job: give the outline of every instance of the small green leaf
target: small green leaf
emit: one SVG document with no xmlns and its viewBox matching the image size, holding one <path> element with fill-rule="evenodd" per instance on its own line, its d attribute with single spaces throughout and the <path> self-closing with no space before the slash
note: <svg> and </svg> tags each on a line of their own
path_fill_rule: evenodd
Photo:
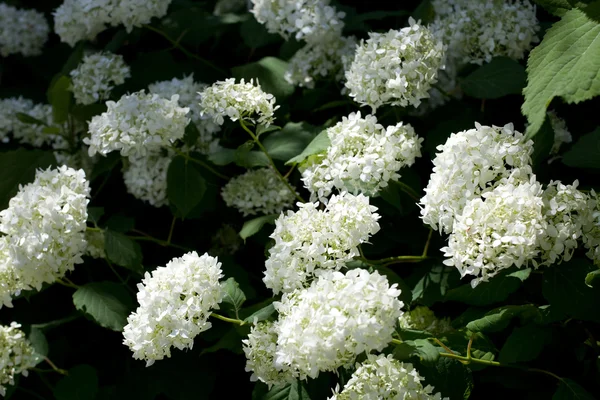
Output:
<svg viewBox="0 0 600 400">
<path fill-rule="evenodd" d="M 514 363 L 527 362 L 536 359 L 545 346 L 551 341 L 552 335 L 552 331 L 546 328 L 530 324 L 523 327 L 515 327 L 513 331 L 506 341 L 500 352 L 499 361 L 503 363 Z"/>
<path fill-rule="evenodd" d="M 599 289 L 600 289 L 600 269 L 597 269 L 588 273 L 586 276 L 585 281 L 586 285 L 592 288 Z"/>
<path fill-rule="evenodd" d="M 542 318 L 541 317 L 541 313 L 534 305 L 523 305 L 519 306 L 509 305 L 494 309 L 485 314 L 482 318 L 472 321 L 467 324 L 467 328 L 473 332 L 483 332 L 488 333 L 501 331 L 507 327 L 513 318 L 519 317 L 523 322 Z"/>
<path fill-rule="evenodd" d="M 69 89 L 71 86 L 71 79 L 64 74 L 54 81 L 47 93 L 49 102 L 52 107 L 54 123 L 59 124 L 65 123 L 67 120 L 72 102 L 72 93 Z"/>
<path fill-rule="evenodd" d="M 236 354 L 243 354 L 242 345 L 241 341 L 245 338 L 240 335 L 240 334 L 235 327 L 231 327 L 216 343 L 211 346 L 207 347 L 202 350 L 201 355 L 215 352 L 219 350 L 228 350 Z"/>
<path fill-rule="evenodd" d="M 462 80 L 461 87 L 464 93 L 472 97 L 483 99 L 496 99 L 511 94 L 520 94 L 526 83 L 526 75 L 525 68 L 515 61 L 506 57 L 498 57 L 493 59 L 490 63 L 485 64 L 477 69 Z"/>
<path fill-rule="evenodd" d="M 36 365 L 43 361 L 48 354 L 48 343 L 44 334 L 42 330 L 37 328 L 31 328 L 28 337 L 29 342 L 32 344 L 34 351 L 34 356 L 36 360 Z"/>
<path fill-rule="evenodd" d="M 560 383 L 559 387 L 552 398 L 552 400 L 594 400 L 597 399 L 593 396 L 582 387 L 574 381 L 567 378 L 563 378 Z"/>
<path fill-rule="evenodd" d="M 257 386 L 252 395 L 252 400 L 310 400 L 310 396 L 306 390 L 303 383 L 299 381 L 295 381 L 291 383 L 285 384 L 275 385 L 269 389 L 266 385 Z"/>
<path fill-rule="evenodd" d="M 235 158 L 235 163 L 240 166 L 247 168 L 250 168 L 258 166 L 266 166 L 271 165 L 266 155 L 260 151 L 252 151 L 252 148 L 254 148 L 255 143 L 251 140 L 241 145 L 236 149 L 234 154 Z"/>
<path fill-rule="evenodd" d="M 418 339 L 414 340 L 406 340 L 394 347 L 394 352 L 393 350 L 394 357 L 402 361 L 408 360 L 413 357 L 417 357 L 421 362 L 431 364 L 435 363 L 439 357 L 440 350 L 426 339 Z"/>
<path fill-rule="evenodd" d="M 235 162 L 236 149 L 230 149 L 224 148 L 214 153 L 211 153 L 208 157 L 209 161 L 218 166 L 223 166 Z"/>
<path fill-rule="evenodd" d="M 570 150 L 565 153 L 562 159 L 563 163 L 571 167 L 596 169 L 600 169 L 600 128 L 598 128 L 590 133 L 583 136 L 572 146 Z"/>
<path fill-rule="evenodd" d="M 244 292 L 240 289 L 239 285 L 234 278 L 229 278 L 222 284 L 225 295 L 224 295 L 222 303 L 223 307 L 228 313 L 231 316 L 239 319 L 239 312 L 242 306 L 246 299 Z"/>
<path fill-rule="evenodd" d="M 282 129 L 280 126 L 274 125 L 272 124 L 268 126 L 260 124 L 259 124 L 256 129 L 256 136 L 259 137 L 264 134 L 275 131 L 278 131 Z"/>
<path fill-rule="evenodd" d="M 273 159 L 278 160 L 286 161 L 300 154 L 309 144 L 315 137 L 319 128 L 304 122 L 297 123 L 289 122 L 279 131 L 269 135 L 263 140 L 263 144 L 269 154 Z"/>
<path fill-rule="evenodd" d="M 33 117 L 25 113 L 18 112 L 16 115 L 17 119 L 21 122 L 28 124 L 38 125 L 43 126 L 47 126 L 47 123 L 43 121 Z"/>
<path fill-rule="evenodd" d="M 328 135 L 326 130 L 324 130 L 316 136 L 304 149 L 300 154 L 290 159 L 286 163 L 286 165 L 290 165 L 297 164 L 303 161 L 310 156 L 324 151 L 331 145 Z"/>
<path fill-rule="evenodd" d="M 98 393 L 98 377 L 95 369 L 89 365 L 83 364 L 70 369 L 67 376 L 61 379 L 56 385 L 53 391 L 53 394 L 56 400 L 94 400 Z"/>
<path fill-rule="evenodd" d="M 184 135 L 182 140 L 187 146 L 191 147 L 195 145 L 200 135 L 200 133 L 195 123 L 191 122 L 186 126 Z"/>
<path fill-rule="evenodd" d="M 272 215 L 261 216 L 245 222 L 240 232 L 239 233 L 240 237 L 244 240 L 260 231 L 265 224 L 273 224 L 279 215 L 277 214 L 270 214 Z"/>
<path fill-rule="evenodd" d="M 133 299 L 129 293 L 122 285 L 111 282 L 93 282 L 80 287 L 73 295 L 73 302 L 76 308 L 91 316 L 97 323 L 103 327 L 117 331 L 122 331 L 127 322 L 127 318 L 134 307 Z"/>
<path fill-rule="evenodd" d="M 206 182 L 198 169 L 192 162 L 188 162 L 183 156 L 177 156 L 170 163 L 167 173 L 167 195 L 170 203 L 175 206 L 182 218 L 185 218 L 201 201 L 206 191 Z"/>
<path fill-rule="evenodd" d="M 141 266 L 142 258 L 142 254 L 140 245 L 132 239 L 121 233 L 108 229 L 105 232 L 105 251 L 108 259 L 118 265 L 126 268 L 140 274 L 144 272 Z"/>
<path fill-rule="evenodd" d="M 246 322 L 251 323 L 253 323 L 258 322 L 266 320 L 272 316 L 275 312 L 275 308 L 273 304 L 271 303 L 266 306 L 255 312 L 243 320 Z"/>
<path fill-rule="evenodd" d="M 407 283 L 413 287 L 412 294 L 412 301 L 417 302 L 423 305 L 430 306 L 439 301 L 442 301 L 448 291 L 460 282 L 460 276 L 455 268 L 442 265 L 435 265 L 419 268 L 414 274 L 414 278 L 418 279 L 415 283 L 411 284 L 407 278 Z"/>
<path fill-rule="evenodd" d="M 288 63 L 275 57 L 266 57 L 256 62 L 236 67 L 231 69 L 233 76 L 237 79 L 244 79 L 247 81 L 253 79 L 258 82 L 264 92 L 272 94 L 276 97 L 278 102 L 289 96 L 294 92 L 295 87 L 289 83 L 284 79 L 284 75 L 288 67 Z"/>
</svg>

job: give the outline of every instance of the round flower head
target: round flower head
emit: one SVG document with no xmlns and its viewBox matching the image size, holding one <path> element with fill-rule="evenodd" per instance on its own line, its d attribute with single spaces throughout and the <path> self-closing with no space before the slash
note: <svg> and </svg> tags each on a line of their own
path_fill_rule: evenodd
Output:
<svg viewBox="0 0 600 400">
<path fill-rule="evenodd" d="M 190 108 L 183 108 L 178 106 L 178 95 L 174 95 L 169 99 L 165 99 L 155 94 L 146 94 L 143 90 L 129 95 L 124 95 L 118 102 L 106 101 L 107 111 L 98 116 L 94 116 L 89 125 L 90 138 L 85 138 L 83 142 L 89 146 L 89 155 L 91 156 L 97 153 L 104 155 L 112 151 L 119 150 L 122 156 L 139 156 L 146 155 L 148 151 L 157 150 L 164 146 L 169 146 L 176 140 L 182 138 L 185 132 L 185 128 L 190 121 L 186 116 Z"/>
<path fill-rule="evenodd" d="M 54 29 L 62 41 L 73 47 L 79 40 L 93 40 L 97 34 L 106 29 L 107 25 L 111 22 L 110 12 L 112 11 L 114 0 L 66 0 L 53 12 L 54 20 Z"/>
<path fill-rule="evenodd" d="M 539 25 L 535 15 L 535 7 L 529 0 L 433 0 L 432 4 L 436 14 L 436 18 L 430 27 L 435 34 L 447 44 L 450 52 L 455 55 L 460 62 L 480 64 L 490 62 L 493 57 L 504 56 L 514 59 L 522 59 L 524 55 L 538 39 L 536 33 L 539 29 Z"/>
<path fill-rule="evenodd" d="M 443 264 L 456 267 L 462 276 L 471 275 L 477 277 L 470 282 L 473 288 L 481 282 L 485 282 L 502 270 L 514 265 L 520 268 L 539 255 L 540 243 L 547 234 L 547 223 L 544 218 L 542 192 L 541 184 L 535 181 L 535 176 L 532 176 L 529 182 L 523 182 L 518 179 L 506 179 L 493 190 L 482 194 L 483 199 L 478 197 L 467 202 L 461 214 L 455 216 L 454 229 L 449 238 L 448 246 L 441 249 L 447 258 Z"/>
<path fill-rule="evenodd" d="M 259 380 L 270 386 L 288 383 L 295 381 L 294 375 L 290 369 L 282 370 L 275 367 L 275 359 L 277 348 L 277 340 L 278 336 L 275 323 L 270 321 L 264 321 L 252 326 L 247 339 L 242 340 L 243 348 L 247 361 L 245 370 L 252 373 L 250 380 L 253 382 Z"/>
<path fill-rule="evenodd" d="M 125 79 L 130 77 L 130 68 L 125 63 L 122 56 L 106 52 L 97 53 L 85 56 L 77 68 L 71 71 L 72 85 L 71 89 L 77 103 L 86 105 L 94 103 L 98 101 L 107 99 L 110 95 L 111 90 L 116 86 L 124 83 Z"/>
<path fill-rule="evenodd" d="M 433 161 L 434 167 L 425 194 L 420 203 L 422 221 L 435 229 L 448 233 L 452 232 L 454 217 L 460 214 L 468 201 L 477 198 L 483 193 L 493 189 L 498 181 L 511 175 L 514 169 L 518 169 L 523 180 L 528 180 L 531 172 L 530 163 L 533 150 L 533 141 L 524 142 L 524 136 L 509 124 L 503 127 L 485 126 L 475 123 L 475 129 L 453 133 L 444 144 L 437 147 L 438 153 Z"/>
<path fill-rule="evenodd" d="M 438 319 L 433 312 L 427 306 L 416 306 L 413 310 L 405 312 L 399 319 L 399 324 L 401 328 L 415 330 L 426 331 L 437 337 L 439 337 L 453 330 L 450 323 L 450 319 L 446 318 Z"/>
<path fill-rule="evenodd" d="M 198 82 L 194 82 L 192 74 L 182 79 L 174 78 L 168 81 L 155 82 L 148 87 L 150 93 L 154 93 L 165 98 L 170 98 L 175 94 L 179 95 L 179 104 L 190 109 L 189 117 L 198 130 L 199 136 L 193 149 L 205 154 L 210 154 L 218 149 L 218 139 L 214 135 L 221 130 L 220 126 L 213 121 L 209 116 L 202 116 L 199 103 L 201 100 L 200 92 L 204 90 L 208 85 Z"/>
<path fill-rule="evenodd" d="M 361 194 L 357 196 L 342 192 L 339 196 L 332 196 L 325 210 L 318 210 L 318 203 L 298 203 L 299 210 L 295 212 L 288 211 L 275 221 L 276 228 L 270 237 L 275 240 L 274 246 L 269 249 L 269 257 L 266 262 L 264 282 L 267 287 L 273 290 L 274 294 L 289 292 L 307 285 L 313 279 L 325 270 L 338 270 L 345 266 L 346 262 L 359 255 L 358 245 L 365 242 L 379 230 L 377 208 L 369 205 L 369 198 Z"/>
<path fill-rule="evenodd" d="M 134 27 L 141 27 L 145 24 L 150 23 L 152 18 L 156 17 L 160 18 L 166 16 L 168 8 L 172 0 L 113 0 L 111 13 L 112 25 L 116 26 L 121 24 L 125 26 L 127 32 L 131 32 Z"/>
<path fill-rule="evenodd" d="M 410 18 L 409 22 L 410 26 L 399 30 L 391 30 L 383 34 L 370 32 L 368 41 L 362 41 L 357 48 L 353 61 L 346 73 L 346 86 L 350 91 L 350 95 L 354 100 L 362 105 L 370 105 L 373 111 L 385 104 L 405 106 L 410 105 L 418 107 L 422 99 L 428 97 L 428 91 L 437 80 L 438 70 L 443 67 L 444 57 L 444 47 L 441 41 L 435 38 L 428 29 L 420 25 Z"/>
<path fill-rule="evenodd" d="M 97 259 L 100 258 L 106 258 L 105 249 L 105 235 L 103 230 L 97 231 L 86 230 L 85 235 L 85 239 L 87 244 L 84 255 L 92 257 Z"/>
<path fill-rule="evenodd" d="M 434 387 L 429 385 L 425 387 L 421 383 L 424 379 L 410 363 L 404 363 L 394 359 L 392 355 L 380 355 L 368 354 L 365 361 L 356 365 L 356 369 L 340 394 L 339 387 L 328 400 L 354 400 L 358 399 L 371 400 L 443 400 L 440 393 L 433 394 Z"/>
<path fill-rule="evenodd" d="M 4 3 L 0 3 L 0 55 L 6 57 L 12 54 L 21 54 L 26 57 L 38 55 L 42 53 L 42 49 L 48 38 L 50 28 L 43 14 L 35 10 L 18 9 Z"/>
<path fill-rule="evenodd" d="M 342 20 L 346 13 L 339 12 L 333 7 L 329 5 L 330 0 L 251 0 L 253 6 L 251 12 L 259 23 L 264 24 L 269 33 L 278 33 L 287 40 L 292 35 L 298 40 L 304 40 L 308 42 L 317 42 L 324 36 L 330 34 L 341 34 L 344 25 Z"/>
<path fill-rule="evenodd" d="M 343 366 L 349 366 L 354 362 L 357 355 L 374 350 L 380 351 L 388 345 L 392 338 L 398 318 L 401 316 L 403 303 L 398 298 L 400 293 L 395 284 L 390 286 L 386 277 L 382 276 L 377 272 L 370 273 L 363 269 L 353 269 L 344 274 L 334 271 L 328 271 L 324 273 L 306 289 L 300 289 L 289 294 L 284 294 L 280 302 L 274 302 L 274 306 L 279 313 L 279 319 L 276 323 L 278 336 L 275 363 L 276 368 L 284 370 L 288 369 L 301 380 L 307 377 L 316 378 L 321 371 L 334 371 Z"/>
<path fill-rule="evenodd" d="M 239 210 L 244 216 L 260 214 L 276 214 L 287 208 L 291 208 L 295 199 L 294 195 L 271 168 L 262 168 L 260 169 L 250 170 L 239 176 L 232 178 L 222 189 L 221 194 L 228 207 L 233 207 Z"/>
<path fill-rule="evenodd" d="M 552 128 L 554 132 L 554 142 L 550 152 L 550 154 L 558 154 L 559 150 L 563 143 L 572 143 L 572 136 L 566 127 L 566 123 L 563 119 L 559 118 L 555 111 L 552 110 L 547 112 Z"/>
<path fill-rule="evenodd" d="M 21 325 L 13 321 L 9 326 L 0 326 L 0 396 L 6 396 L 6 385 L 15 385 L 14 377 L 19 374 L 26 376 L 28 375 L 28 369 L 35 367 L 37 363 L 37 357 L 31 344 L 26 338 L 25 333 L 19 329 Z"/>
<path fill-rule="evenodd" d="M 130 156 L 123 171 L 124 182 L 128 192 L 138 199 L 146 202 L 153 206 L 158 207 L 168 204 L 167 193 L 167 171 L 174 154 L 170 152 L 153 151 L 141 156 Z"/>
<path fill-rule="evenodd" d="M 146 272 L 142 283 L 138 284 L 138 296 L 139 308 L 128 317 L 128 324 L 123 328 L 124 342 L 132 351 L 134 359 L 144 359 L 148 367 L 156 361 L 170 356 L 172 347 L 180 349 L 192 348 L 194 337 L 211 327 L 211 323 L 207 321 L 213 309 L 218 309 L 224 293 L 219 280 L 222 276 L 220 262 L 207 254 L 200 256 L 195 252 L 190 252 L 179 258 L 174 258 L 164 267 L 159 267 L 151 273 Z"/>
<path fill-rule="evenodd" d="M 582 213 L 583 229 L 583 241 L 585 246 L 588 251 L 586 255 L 593 261 L 595 265 L 600 266 L 600 197 L 593 189 L 588 198 L 586 206 Z"/>
<path fill-rule="evenodd" d="M 344 78 L 345 67 L 349 64 L 354 54 L 357 42 L 356 37 L 343 37 L 333 34 L 323 38 L 318 42 L 306 44 L 304 47 L 297 51 L 289 61 L 289 66 L 284 75 L 285 80 L 293 85 L 310 88 L 314 88 L 316 81 L 321 79 L 330 78 L 340 81 Z"/>
<path fill-rule="evenodd" d="M 259 85 L 255 85 L 253 81 L 245 82 L 243 78 L 239 83 L 235 83 L 235 78 L 231 78 L 224 81 L 219 81 L 208 87 L 201 94 L 201 99 L 200 103 L 201 111 L 201 115 L 209 115 L 217 124 L 223 125 L 225 115 L 233 121 L 243 119 L 255 123 L 263 124 L 268 126 L 274 122 L 274 111 L 280 107 L 275 105 L 275 99 L 273 95 L 264 92 Z M 259 118 L 254 118 L 256 114 Z"/>
<path fill-rule="evenodd" d="M 83 170 L 76 170 L 63 166 L 56 169 L 38 170 L 33 182 L 21 187 L 16 195 L 10 200 L 8 208 L 0 212 L 0 231 L 6 235 L 3 244 L 2 269 L 11 274 L 16 284 L 12 286 L 15 295 L 21 290 L 41 289 L 43 283 L 51 283 L 64 276 L 66 272 L 74 269 L 74 265 L 83 262 L 82 257 L 86 247 L 85 235 L 89 192 L 89 184 L 85 177 Z"/>
<path fill-rule="evenodd" d="M 330 195 L 334 187 L 341 191 L 345 191 L 356 194 L 361 193 L 372 196 L 387 186 L 390 180 L 395 181 L 400 178 L 399 169 L 414 164 L 415 158 L 421 156 L 420 148 L 423 138 L 418 138 L 411 125 L 401 123 L 385 128 L 377 122 L 376 116 L 368 115 L 363 119 L 359 111 L 343 118 L 341 122 L 327 129 L 327 135 L 331 143 L 324 153 L 310 158 L 303 168 L 302 177 L 305 186 L 311 193 L 311 200 L 319 199 L 324 200 Z"/>
</svg>

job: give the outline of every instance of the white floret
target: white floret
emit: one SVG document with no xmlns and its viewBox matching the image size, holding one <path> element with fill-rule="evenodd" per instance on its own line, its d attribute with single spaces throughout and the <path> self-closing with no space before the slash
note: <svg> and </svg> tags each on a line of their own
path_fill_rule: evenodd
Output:
<svg viewBox="0 0 600 400">
<path fill-rule="evenodd" d="M 130 67 L 126 65 L 122 56 L 106 52 L 97 53 L 85 56 L 77 68 L 70 72 L 72 83 L 71 90 L 77 103 L 87 105 L 109 98 L 111 90 L 116 86 L 123 84 L 126 78 L 130 77 Z"/>
<path fill-rule="evenodd" d="M 4 57 L 14 54 L 20 54 L 25 57 L 34 56 L 41 54 L 44 45 L 48 38 L 50 28 L 43 13 L 37 11 L 32 9 L 19 9 L 4 3 L 0 3 L 0 55 Z"/>
</svg>

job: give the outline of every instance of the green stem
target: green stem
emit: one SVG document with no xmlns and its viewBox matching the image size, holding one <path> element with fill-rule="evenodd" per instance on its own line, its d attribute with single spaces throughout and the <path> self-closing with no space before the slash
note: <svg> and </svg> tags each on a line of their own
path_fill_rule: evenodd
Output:
<svg viewBox="0 0 600 400">
<path fill-rule="evenodd" d="M 38 324 L 32 324 L 31 327 L 34 328 L 42 330 L 49 329 L 60 326 L 61 325 L 72 321 L 80 317 L 81 317 L 82 314 L 78 313 L 71 315 L 61 319 L 54 320 L 49 322 Z"/>
<path fill-rule="evenodd" d="M 430 229 L 426 243 L 422 254 L 422 257 L 427 257 L 428 250 L 432 236 L 433 232 L 433 230 L 431 227 Z"/>
<path fill-rule="evenodd" d="M 187 56 L 191 58 L 195 59 L 201 62 L 214 70 L 218 72 L 224 77 L 229 75 L 226 71 L 218 67 L 214 64 L 207 60 L 191 52 L 184 47 L 177 41 L 172 39 L 168 34 L 164 32 L 159 29 L 149 25 L 142 25 L 146 28 L 160 35 L 172 44 L 176 48 L 183 52 Z"/>
<path fill-rule="evenodd" d="M 420 199 L 419 195 L 409 186 L 404 183 L 399 181 L 397 181 L 393 182 L 400 186 L 401 190 L 411 197 L 413 200 L 418 202 Z"/>
<path fill-rule="evenodd" d="M 171 148 L 179 155 L 183 157 L 187 160 L 195 163 L 201 166 L 212 173 L 218 177 L 223 179 L 226 180 L 231 179 L 227 176 L 219 172 L 206 163 L 202 161 L 192 157 L 185 153 L 174 147 Z"/>
<path fill-rule="evenodd" d="M 57 279 L 56 282 L 64 286 L 76 289 L 78 289 L 81 287 L 77 285 L 76 285 L 71 282 L 67 282 L 60 279 Z"/>
<path fill-rule="evenodd" d="M 394 257 L 390 257 L 378 260 L 370 260 L 363 257 L 357 257 L 356 259 L 363 261 L 369 264 L 375 265 L 386 266 L 403 263 L 419 263 L 429 258 L 426 256 L 396 256 Z"/>
<path fill-rule="evenodd" d="M 241 326 L 245 324 L 245 322 L 239 319 L 235 319 L 226 317 L 219 314 L 213 313 L 211 313 L 211 316 L 215 318 L 219 319 L 226 322 L 237 324 Z"/>
<path fill-rule="evenodd" d="M 303 203 L 305 202 L 303 198 L 296 192 L 285 177 L 280 173 L 275 164 L 273 160 L 266 149 L 262 144 L 257 136 L 247 127 L 243 121 L 243 118 L 239 118 L 239 122 L 241 126 L 252 138 L 257 145 L 267 158 L 271 166 L 274 170 L 281 181 L 282 181 L 297 200 Z"/>
<path fill-rule="evenodd" d="M 174 216 L 172 221 L 170 229 L 166 243 L 167 242 L 170 246 L 172 238 L 174 230 L 175 225 L 177 218 L 178 217 Z"/>
<path fill-rule="evenodd" d="M 54 371 L 59 373 L 60 374 L 64 375 L 68 375 L 68 373 L 66 370 L 58 368 L 48 357 L 44 357 L 44 359 L 50 366 Z"/>
<path fill-rule="evenodd" d="M 92 232 L 102 232 L 103 230 L 103 229 L 96 227 L 88 227 L 90 226 L 86 227 L 86 230 Z"/>
<path fill-rule="evenodd" d="M 171 247 L 188 252 L 193 250 L 193 249 L 183 246 L 178 245 L 149 236 L 127 236 L 128 238 L 139 241 L 148 241 L 156 243 L 164 247 Z"/>
</svg>

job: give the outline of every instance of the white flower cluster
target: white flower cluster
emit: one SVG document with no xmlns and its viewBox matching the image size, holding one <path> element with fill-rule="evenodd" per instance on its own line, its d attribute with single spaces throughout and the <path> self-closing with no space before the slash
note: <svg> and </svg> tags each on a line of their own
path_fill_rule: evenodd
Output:
<svg viewBox="0 0 600 400">
<path fill-rule="evenodd" d="M 330 0 L 251 0 L 253 6 L 251 12 L 259 23 L 264 24 L 270 33 L 278 33 L 287 40 L 292 35 L 298 40 L 303 40 L 310 43 L 316 42 L 326 35 L 331 34 L 340 34 L 344 25 L 343 20 L 345 13 L 337 11 L 334 7 L 329 5 Z"/>
<path fill-rule="evenodd" d="M 194 82 L 193 75 L 190 75 L 182 79 L 174 78 L 169 81 L 161 81 L 150 84 L 148 88 L 150 93 L 154 93 L 165 98 L 170 98 L 175 94 L 179 95 L 179 104 L 190 109 L 189 117 L 198 130 L 199 136 L 193 149 L 205 154 L 209 154 L 214 152 L 219 149 L 219 139 L 214 135 L 221 130 L 220 126 L 213 121 L 209 116 L 202 116 L 200 106 L 201 97 L 200 92 L 204 90 L 208 85 L 198 82 Z"/>
<path fill-rule="evenodd" d="M 207 321 L 213 309 L 218 309 L 224 293 L 219 280 L 222 276 L 220 262 L 207 254 L 200 256 L 194 251 L 172 260 L 164 267 L 159 267 L 151 273 L 146 272 L 144 279 L 138 286 L 137 298 L 140 305 L 128 318 L 128 324 L 123 328 L 124 342 L 132 351 L 134 359 L 144 359 L 148 367 L 156 361 L 170 356 L 172 347 L 180 349 L 192 348 L 194 337 L 211 327 L 211 323 Z"/>
<path fill-rule="evenodd" d="M 84 255 L 89 256 L 95 258 L 106 258 L 105 249 L 105 235 L 103 230 L 97 231 L 90 230 L 86 230 L 85 235 L 85 239 L 87 244 Z"/>
<path fill-rule="evenodd" d="M 391 30 L 385 33 L 369 33 L 369 39 L 362 41 L 357 48 L 353 61 L 345 75 L 347 80 L 345 84 L 354 100 L 362 105 L 370 105 L 373 111 L 385 104 L 405 106 L 410 105 L 418 107 L 422 99 L 428 97 L 428 92 L 433 84 L 437 81 L 438 69 L 443 68 L 445 48 L 441 41 L 435 37 L 429 29 L 420 25 L 410 18 L 409 22 L 410 26 L 399 30 Z"/>
<path fill-rule="evenodd" d="M 375 115 L 368 115 L 362 118 L 360 112 L 352 113 L 334 126 L 327 129 L 327 134 L 331 143 L 324 153 L 311 158 L 303 168 L 302 177 L 305 186 L 311 193 L 311 200 L 319 199 L 323 202 L 331 193 L 333 188 L 355 194 L 362 193 L 371 197 L 387 186 L 390 180 L 395 181 L 400 178 L 399 169 L 413 164 L 416 158 L 421 156 L 420 147 L 423 140 L 416 135 L 411 125 L 401 123 L 385 128 L 378 123 Z"/>
<path fill-rule="evenodd" d="M 183 108 L 178 106 L 178 95 L 174 95 L 169 99 L 165 99 L 156 94 L 146 94 L 143 90 L 129 95 L 124 95 L 118 102 L 106 101 L 107 111 L 98 116 L 94 116 L 89 125 L 90 138 L 84 138 L 84 143 L 89 145 L 89 155 L 92 156 L 97 153 L 104 155 L 112 151 L 119 150 L 122 156 L 144 156 L 150 151 L 157 150 L 164 146 L 168 146 L 178 139 L 182 138 L 185 132 L 185 128 L 190 121 L 186 116 L 190 108 Z"/>
<path fill-rule="evenodd" d="M 508 124 L 503 127 L 485 126 L 475 123 L 476 128 L 452 134 L 444 144 L 437 147 L 439 152 L 433 160 L 434 168 L 427 187 L 425 190 L 426 194 L 421 200 L 421 216 L 424 222 L 433 228 L 448 233 L 452 232 L 454 216 L 461 214 L 467 202 L 494 188 L 501 179 L 510 176 L 514 169 L 519 170 L 523 179 L 528 180 L 531 170 L 529 166 L 533 149 L 533 141 L 524 142 L 523 135 Z"/>
<path fill-rule="evenodd" d="M 411 363 L 404 363 L 394 359 L 392 355 L 380 355 L 368 354 L 365 361 L 356 365 L 356 369 L 340 393 L 338 388 L 328 400 L 355 400 L 360 399 L 377 400 L 443 400 L 440 393 L 433 394 L 434 387 L 430 385 L 423 387 L 422 383 L 423 379 Z"/>
<path fill-rule="evenodd" d="M 248 120 L 254 123 L 264 124 L 268 126 L 274 122 L 274 112 L 280 107 L 275 105 L 275 97 L 271 94 L 264 92 L 258 83 L 255 85 L 252 79 L 247 83 L 242 78 L 240 83 L 236 83 L 234 78 L 230 78 L 223 81 L 219 81 L 208 87 L 201 94 L 201 99 L 200 104 L 202 116 L 207 115 L 213 118 L 214 122 L 220 125 L 224 124 L 224 116 L 229 117 L 233 121 L 240 119 Z M 255 113 L 259 118 L 254 118 Z"/>
<path fill-rule="evenodd" d="M 130 67 L 126 65 L 122 56 L 106 52 L 97 53 L 85 56 L 77 68 L 71 71 L 72 85 L 71 90 L 77 103 L 85 105 L 91 104 L 108 98 L 112 89 L 116 86 L 124 83 L 125 79 L 130 77 Z"/>
<path fill-rule="evenodd" d="M 37 358 L 34 353 L 34 350 L 31 344 L 27 339 L 23 331 L 19 329 L 21 325 L 15 322 L 11 322 L 10 326 L 0 326 L 0 396 L 4 397 L 6 394 L 6 385 L 14 385 L 14 379 L 16 375 L 21 374 L 24 376 L 28 376 L 28 369 L 35 367 L 37 363 Z"/>
<path fill-rule="evenodd" d="M 344 37 L 333 34 L 322 38 L 317 42 L 307 44 L 295 53 L 293 57 L 289 60 L 289 66 L 283 77 L 291 84 L 302 87 L 314 88 L 316 80 L 327 78 L 332 78 L 340 82 L 344 77 L 344 71 L 348 68 L 356 50 L 357 41 L 355 37 Z"/>
<path fill-rule="evenodd" d="M 160 207 L 168 203 L 167 192 L 167 176 L 168 168 L 173 157 L 173 153 L 166 151 L 153 151 L 144 155 L 136 156 L 130 156 L 123 170 L 123 176 L 125 185 L 128 192 L 138 199 L 146 202 L 155 207 Z"/>
<path fill-rule="evenodd" d="M 461 63 L 474 63 L 480 65 L 498 56 L 505 56 L 515 59 L 522 59 L 524 55 L 538 39 L 536 33 L 540 28 L 535 14 L 536 10 L 534 5 L 528 0 L 433 0 L 432 4 L 436 14 L 436 18 L 430 27 L 433 32 L 448 45 L 449 52 Z"/>
<path fill-rule="evenodd" d="M 600 197 L 596 192 L 592 190 L 587 201 L 587 206 L 582 214 L 583 222 L 584 220 L 583 233 L 583 241 L 585 246 L 588 250 L 587 255 L 594 263 L 595 265 L 600 266 Z"/>
<path fill-rule="evenodd" d="M 568 130 L 566 126 L 566 122 L 558 116 L 554 110 L 552 110 L 547 112 L 552 128 L 554 132 L 554 140 L 553 145 L 551 149 L 550 154 L 557 154 L 559 150 L 563 143 L 572 143 L 572 135 Z"/>
<path fill-rule="evenodd" d="M 43 14 L 35 10 L 23 9 L 19 9 L 4 3 L 0 3 L 0 55 L 6 57 L 12 54 L 21 54 L 26 57 L 39 55 L 48 38 L 50 28 Z"/>
<path fill-rule="evenodd" d="M 405 312 L 399 319 L 399 324 L 401 328 L 415 330 L 426 331 L 437 337 L 439 337 L 453 330 L 451 326 L 449 318 L 438 319 L 435 315 L 427 306 L 416 306 L 413 310 Z"/>
<path fill-rule="evenodd" d="M 63 42 L 73 46 L 80 40 L 92 40 L 110 25 L 115 26 L 122 25 L 126 27 L 127 32 L 131 32 L 134 27 L 139 27 L 150 22 L 153 17 L 164 17 L 172 0 L 66 0 L 53 12 L 55 30 Z"/>
<path fill-rule="evenodd" d="M 286 209 L 292 207 L 295 199 L 294 195 L 280 179 L 274 170 L 270 168 L 259 168 L 261 169 L 249 170 L 243 174 L 233 178 L 222 188 L 221 195 L 227 206 L 236 208 L 245 216 L 249 215 L 264 214 L 277 214 Z"/>
<path fill-rule="evenodd" d="M 269 249 L 269 257 L 266 262 L 264 284 L 276 294 L 282 292 L 286 293 L 304 287 L 315 277 L 327 270 L 339 270 L 349 261 L 359 254 L 357 246 L 367 241 L 369 237 L 379 231 L 377 208 L 369 204 L 369 198 L 361 194 L 357 196 L 346 193 L 332 196 L 325 210 L 319 210 L 318 203 L 298 203 L 298 212 L 288 211 L 275 221 L 276 228 L 270 237 L 275 240 L 274 246 Z"/>
<path fill-rule="evenodd" d="M 32 288 L 40 290 L 43 283 L 51 283 L 64 276 L 66 272 L 74 269 L 74 265 L 83 262 L 82 257 L 86 247 L 85 235 L 87 216 L 87 207 L 90 190 L 83 170 L 75 170 L 64 166 L 57 169 L 38 170 L 34 182 L 21 187 L 18 193 L 10 200 L 8 208 L 0 212 L 0 231 L 6 235 L 0 238 L 0 274 L 3 278 L 0 284 L 0 297 L 4 305 L 11 306 L 11 296 Z"/>
</svg>

